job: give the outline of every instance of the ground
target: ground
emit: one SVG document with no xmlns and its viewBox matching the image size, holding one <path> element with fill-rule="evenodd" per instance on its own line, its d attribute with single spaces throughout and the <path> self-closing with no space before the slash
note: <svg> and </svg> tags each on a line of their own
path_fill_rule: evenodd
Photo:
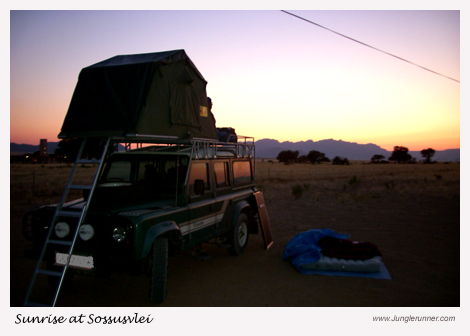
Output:
<svg viewBox="0 0 470 336">
<path fill-rule="evenodd" d="M 204 261 L 194 259 L 189 252 L 178 253 L 169 259 L 168 296 L 164 303 L 157 305 L 148 301 L 149 279 L 144 275 L 116 273 L 110 278 L 94 278 L 78 275 L 74 277 L 72 285 L 62 289 L 57 306 L 106 307 L 141 307 L 160 306 L 167 307 L 217 306 L 291 307 L 456 307 L 460 306 L 460 167 L 458 163 L 427 165 L 367 165 L 358 163 L 348 166 L 293 165 L 285 166 L 277 163 L 257 162 L 259 185 L 265 196 L 274 244 L 266 252 L 261 234 L 250 236 L 248 246 L 241 256 L 233 256 L 225 249 L 209 244 L 202 245 L 211 258 Z M 349 234 L 351 240 L 372 242 L 382 251 L 384 261 L 392 280 L 302 274 L 282 258 L 284 247 L 297 234 L 307 229 L 329 228 L 337 232 Z M 23 250 L 27 245 L 21 234 L 21 217 L 24 212 L 44 203 L 47 198 L 58 197 L 54 193 L 42 197 L 38 184 L 46 167 L 36 167 L 34 192 L 29 192 L 30 174 L 25 168 L 11 166 L 10 240 L 10 306 L 21 306 L 34 268 L 34 261 L 23 258 Z M 20 184 L 23 189 L 17 193 L 13 190 Z M 44 285 L 44 295 L 50 290 Z M 292 192 L 294 185 L 300 192 Z"/>
</svg>

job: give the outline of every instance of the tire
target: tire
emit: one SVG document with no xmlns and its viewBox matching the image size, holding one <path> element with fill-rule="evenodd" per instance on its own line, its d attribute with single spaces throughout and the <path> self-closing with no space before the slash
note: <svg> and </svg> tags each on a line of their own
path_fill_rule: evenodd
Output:
<svg viewBox="0 0 470 336">
<path fill-rule="evenodd" d="M 154 242 L 153 247 L 151 258 L 151 274 L 150 297 L 151 301 L 157 303 L 162 303 L 165 299 L 167 292 L 167 281 L 168 259 L 168 239 L 164 237 L 157 237 Z"/>
<path fill-rule="evenodd" d="M 229 250 L 232 254 L 237 255 L 242 254 L 248 242 L 248 216 L 244 213 L 240 213 L 238 219 L 237 223 L 234 228 L 230 240 L 231 246 Z"/>
</svg>

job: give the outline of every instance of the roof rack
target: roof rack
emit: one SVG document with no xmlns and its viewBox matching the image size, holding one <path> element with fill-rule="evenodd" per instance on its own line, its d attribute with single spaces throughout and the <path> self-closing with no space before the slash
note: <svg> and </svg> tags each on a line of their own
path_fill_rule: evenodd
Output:
<svg viewBox="0 0 470 336">
<path fill-rule="evenodd" d="M 174 150 L 178 152 L 186 151 L 190 152 L 191 157 L 195 159 L 204 159 L 221 157 L 226 156 L 231 156 L 237 158 L 255 158 L 255 144 L 254 137 L 241 136 L 237 135 L 237 142 L 222 142 L 216 139 L 196 138 L 191 138 L 185 139 L 174 136 L 166 136 L 148 135 L 132 134 L 125 137 L 113 137 L 112 140 L 116 143 L 124 143 L 126 152 L 131 150 L 131 144 L 136 144 L 137 148 L 133 150 L 145 150 L 144 144 L 156 144 L 162 146 L 162 151 L 165 146 L 177 146 L 181 148 Z"/>
<path fill-rule="evenodd" d="M 219 156 L 225 156 L 230 153 L 237 158 L 255 158 L 255 151 L 254 138 L 252 137 L 238 136 L 237 142 L 223 142 L 205 139 L 192 139 L 192 158 L 197 159 L 216 158 Z"/>
</svg>

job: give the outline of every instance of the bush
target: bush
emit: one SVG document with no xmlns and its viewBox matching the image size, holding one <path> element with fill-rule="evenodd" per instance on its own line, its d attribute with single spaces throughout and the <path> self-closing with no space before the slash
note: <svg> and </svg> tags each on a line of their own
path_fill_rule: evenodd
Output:
<svg viewBox="0 0 470 336">
<path fill-rule="evenodd" d="M 348 184 L 352 186 L 358 183 L 358 179 L 355 175 L 349 180 Z"/>
<path fill-rule="evenodd" d="M 332 164 L 335 165 L 349 165 L 349 160 L 346 158 L 342 158 L 337 156 L 333 159 Z"/>
<path fill-rule="evenodd" d="M 292 194 L 294 197 L 294 199 L 298 199 L 302 196 L 304 189 L 302 185 L 298 184 L 292 186 L 291 191 L 292 189 Z"/>
</svg>

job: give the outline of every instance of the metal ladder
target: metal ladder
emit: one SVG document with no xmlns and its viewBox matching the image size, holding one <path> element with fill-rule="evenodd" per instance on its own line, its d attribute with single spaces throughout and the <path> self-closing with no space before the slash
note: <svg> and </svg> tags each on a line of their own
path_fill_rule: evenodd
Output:
<svg viewBox="0 0 470 336">
<path fill-rule="evenodd" d="M 39 258 L 24 301 L 24 306 L 35 306 L 54 307 L 58 298 L 70 261 L 70 257 L 79 234 L 80 227 L 86 216 L 88 205 L 91 199 L 103 164 L 112 138 L 107 138 L 102 154 L 100 159 L 82 159 L 82 155 L 88 139 L 84 138 L 82 143 L 60 202 L 57 206 L 54 213 L 42 251 Z M 59 279 L 51 304 L 38 303 L 29 301 L 33 291 L 38 275 L 42 275 L 56 277 Z M 67 260 L 61 271 L 53 271 L 42 268 L 44 262 L 44 258 L 49 245 L 64 245 L 69 246 Z M 79 218 L 72 240 L 59 240 L 51 239 L 52 233 L 56 224 L 60 216 L 65 216 Z M 62 209 L 66 202 L 69 191 L 74 189 L 77 190 L 89 190 L 89 195 L 81 211 L 66 211 Z M 76 185 L 72 184 L 77 171 L 77 167 L 83 164 L 99 164 L 93 179 L 92 184 L 88 185 Z"/>
</svg>

